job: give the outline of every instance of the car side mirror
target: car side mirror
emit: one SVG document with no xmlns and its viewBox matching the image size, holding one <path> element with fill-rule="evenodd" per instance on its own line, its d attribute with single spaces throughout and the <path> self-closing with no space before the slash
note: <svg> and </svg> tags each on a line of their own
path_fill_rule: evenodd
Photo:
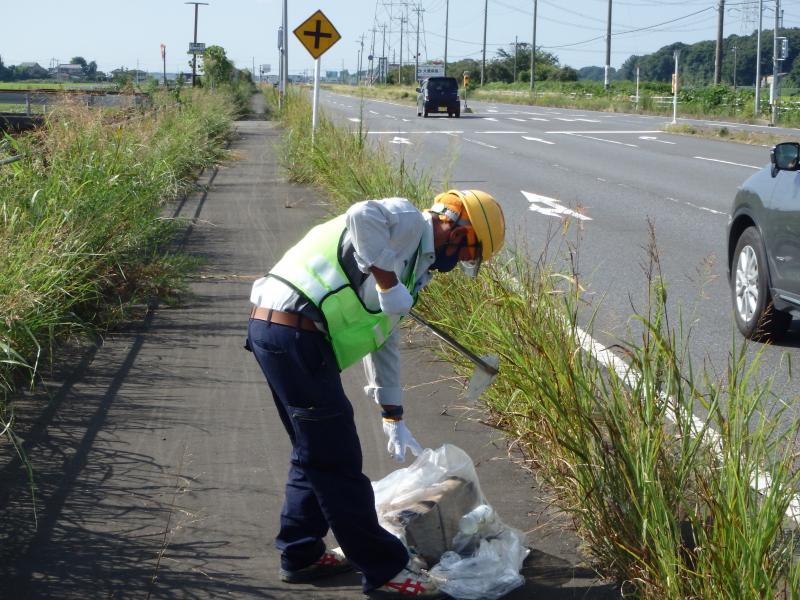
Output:
<svg viewBox="0 0 800 600">
<path fill-rule="evenodd" d="M 422 90 L 421 87 L 417 87 L 416 90 L 417 93 L 421 93 Z"/>
<path fill-rule="evenodd" d="M 771 177 L 776 177 L 779 170 L 792 171 L 800 170 L 800 144 L 793 142 L 779 143 L 771 150 L 770 157 L 772 165 Z"/>
</svg>

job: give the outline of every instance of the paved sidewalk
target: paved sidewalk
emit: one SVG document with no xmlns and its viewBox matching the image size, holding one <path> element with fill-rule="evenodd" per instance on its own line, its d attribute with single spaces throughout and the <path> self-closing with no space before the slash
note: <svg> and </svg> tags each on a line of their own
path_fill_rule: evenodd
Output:
<svg viewBox="0 0 800 600">
<path fill-rule="evenodd" d="M 3 445 L 0 464 L 0 598 L 211 598 L 320 599 L 361 598 L 358 575 L 349 574 L 315 585 L 286 585 L 277 579 L 279 556 L 272 546 L 282 500 L 289 445 L 262 376 L 251 355 L 242 348 L 248 316 L 250 286 L 312 225 L 327 215 L 321 192 L 285 183 L 273 149 L 281 134 L 273 123 L 255 120 L 236 123 L 239 134 L 232 147 L 239 158 L 204 177 L 209 191 L 192 195 L 175 208 L 177 214 L 196 220 L 186 231 L 185 248 L 208 260 L 180 308 L 157 307 L 141 321 L 107 337 L 102 345 L 73 350 L 44 393 L 17 401 L 21 431 L 35 466 L 38 491 L 38 527 L 34 523 L 23 470 Z M 507 459 L 506 445 L 497 432 L 477 422 L 479 412 L 464 413 L 448 365 L 435 360 L 425 346 L 431 339 L 422 331 L 409 331 L 403 346 L 408 425 L 425 447 L 456 443 L 473 457 L 484 493 L 504 521 L 527 532 L 534 551 L 525 568 L 527 584 L 506 598 L 593 599 L 617 597 L 611 589 L 596 582 L 576 551 L 577 542 L 562 518 L 549 512 L 532 477 Z M 364 398 L 362 369 L 355 367 L 344 373 L 345 387 L 353 403 L 365 457 L 365 471 L 374 481 L 396 468 L 386 452 L 378 409 Z"/>
</svg>

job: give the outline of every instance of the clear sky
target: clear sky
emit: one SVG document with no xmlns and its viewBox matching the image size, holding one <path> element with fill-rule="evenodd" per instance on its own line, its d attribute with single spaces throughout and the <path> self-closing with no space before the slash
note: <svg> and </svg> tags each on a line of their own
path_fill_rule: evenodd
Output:
<svg viewBox="0 0 800 600">
<path fill-rule="evenodd" d="M 95 62 L 105 72 L 121 66 L 160 72 L 160 43 L 167 45 L 167 70 L 173 72 L 186 68 L 188 43 L 192 41 L 194 8 L 179 0 L 0 0 L 0 54 L 7 65 L 34 60 L 47 68 L 53 59 L 65 62 L 77 54 Z M 444 58 L 446 0 L 289 0 L 289 31 L 320 8 L 335 25 L 343 38 L 322 57 L 322 70 L 355 69 L 362 33 L 366 56 L 370 54 L 375 27 L 375 56 L 382 54 L 384 23 L 386 27 L 387 56 L 399 51 L 401 19 L 408 9 L 408 22 L 403 24 L 403 55 L 411 62 L 417 39 L 417 6 L 421 6 L 419 36 L 421 60 Z M 646 54 L 675 41 L 690 42 L 716 38 L 717 0 L 613 0 L 611 65 L 618 68 L 631 54 Z M 198 41 L 223 46 L 239 68 L 269 64 L 277 72 L 277 31 L 281 16 L 281 0 L 208 0 L 209 6 L 200 6 Z M 608 0 L 538 0 L 537 45 L 557 55 L 562 63 L 577 68 L 605 63 L 605 37 Z M 516 35 L 520 41 L 531 42 L 533 0 L 488 0 L 487 59 L 495 55 L 499 46 L 512 47 Z M 485 0 L 449 0 L 448 60 L 470 57 L 481 60 Z M 748 34 L 756 29 L 758 0 L 727 0 L 725 34 Z M 289 73 L 313 69 L 313 61 L 290 32 Z M 800 8 L 796 1 L 784 0 L 784 26 L 800 26 Z M 775 0 L 765 0 L 764 29 L 773 29 Z"/>
</svg>

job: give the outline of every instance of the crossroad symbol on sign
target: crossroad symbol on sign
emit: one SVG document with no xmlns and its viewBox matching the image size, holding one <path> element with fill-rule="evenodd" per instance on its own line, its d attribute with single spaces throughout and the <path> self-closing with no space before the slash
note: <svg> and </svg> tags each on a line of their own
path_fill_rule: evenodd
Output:
<svg viewBox="0 0 800 600">
<path fill-rule="evenodd" d="M 568 217 L 580 220 L 592 220 L 591 218 L 578 212 L 572 210 L 560 204 L 554 199 L 521 190 L 521 192 L 529 202 L 529 210 L 542 214 L 561 218 Z"/>
<path fill-rule="evenodd" d="M 341 36 L 333 25 L 322 12 L 318 10 L 293 31 L 295 35 L 312 56 L 313 58 L 317 59 L 337 42 L 341 39 Z"/>
</svg>

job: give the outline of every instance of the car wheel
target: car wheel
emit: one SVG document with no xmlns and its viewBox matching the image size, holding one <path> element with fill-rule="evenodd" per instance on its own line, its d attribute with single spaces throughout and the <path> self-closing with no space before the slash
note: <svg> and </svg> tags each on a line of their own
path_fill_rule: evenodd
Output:
<svg viewBox="0 0 800 600">
<path fill-rule="evenodd" d="M 738 328 L 744 337 L 760 341 L 777 339 L 786 332 L 791 322 L 791 314 L 775 309 L 770 294 L 766 259 L 760 234 L 755 227 L 749 227 L 742 234 L 737 242 L 733 257 L 731 280 L 731 287 L 735 321 Z"/>
</svg>

